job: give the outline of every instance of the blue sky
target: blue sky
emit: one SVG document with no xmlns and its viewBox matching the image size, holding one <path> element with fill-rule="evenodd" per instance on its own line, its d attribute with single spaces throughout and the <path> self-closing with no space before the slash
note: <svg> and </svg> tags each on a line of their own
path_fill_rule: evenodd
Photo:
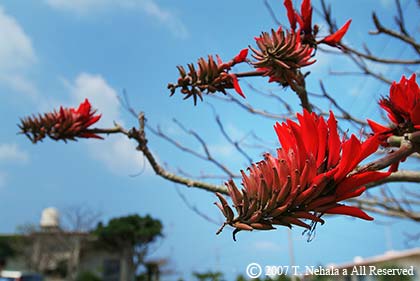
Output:
<svg viewBox="0 0 420 281">
<path fill-rule="evenodd" d="M 176 65 L 194 62 L 201 56 L 216 54 L 227 60 L 249 45 L 259 33 L 276 27 L 262 1 L 216 0 L 210 2 L 155 0 L 50 0 L 34 1 L 17 0 L 0 2 L 0 110 L 3 120 L 0 136 L 0 232 L 7 233 L 14 232 L 17 226 L 27 223 L 38 223 L 42 209 L 53 206 L 59 209 L 83 205 L 103 213 L 102 220 L 133 213 L 150 214 L 164 222 L 166 236 L 153 257 L 169 258 L 171 267 L 181 276 L 188 277 L 191 271 L 220 270 L 229 278 L 244 271 L 249 262 L 258 262 L 263 265 L 289 265 L 287 232 L 285 228 L 271 232 L 239 233 L 237 242 L 232 241 L 229 228 L 216 237 L 217 225 L 204 220 L 188 208 L 176 192 L 176 187 L 198 208 L 216 220 L 223 221 L 213 203 L 216 197 L 208 192 L 180 187 L 156 177 L 135 149 L 135 145 L 124 138 L 113 136 L 105 141 L 85 140 L 65 145 L 48 140 L 34 146 L 22 135 L 17 135 L 19 118 L 29 114 L 52 109 L 60 105 L 77 106 L 86 96 L 103 116 L 99 125 L 105 127 L 116 121 L 128 127 L 136 125 L 136 121 L 118 104 L 117 97 L 125 89 L 134 108 L 145 112 L 151 126 L 159 125 L 169 135 L 199 150 L 198 144 L 177 129 L 171 119 L 176 118 L 189 128 L 193 128 L 205 138 L 214 154 L 235 171 L 246 167 L 246 161 L 229 146 L 219 132 L 209 105 L 201 102 L 195 108 L 191 101 L 182 101 L 179 94 L 170 97 L 165 85 L 177 79 Z M 316 239 L 308 244 L 298 228 L 293 230 L 296 264 L 313 265 L 350 261 L 356 256 L 373 256 L 388 250 L 386 244 L 391 238 L 393 249 L 405 249 L 403 232 L 420 230 L 417 224 L 386 219 L 376 216 L 379 222 L 390 222 L 387 227 L 379 223 L 332 217 L 318 230 Z M 308 90 L 319 92 L 318 80 L 322 79 L 335 98 L 347 105 L 351 112 L 361 117 L 378 116 L 377 99 L 388 92 L 388 86 L 363 77 L 329 76 L 328 71 L 355 70 L 351 63 L 339 57 L 318 53 L 317 63 L 310 67 L 312 73 L 307 80 Z M 373 29 L 369 14 L 374 9 L 384 22 L 392 23 L 394 5 L 392 0 L 360 1 L 335 1 L 334 12 L 339 26 L 351 17 L 353 21 L 345 41 L 359 48 L 365 40 L 372 49 L 378 48 L 380 54 L 409 58 L 412 50 L 381 36 L 366 38 L 367 30 Z M 252 130 L 269 142 L 276 143 L 276 138 L 272 128 L 274 121 L 251 116 L 237 106 L 205 97 L 217 110 L 230 134 L 238 140 Z M 171 170 L 180 168 L 192 174 L 221 172 L 209 164 L 186 155 L 162 140 L 150 134 L 150 147 Z M 415 16 L 418 11 L 414 1 L 403 1 L 403 7 L 407 13 L 407 27 L 418 37 L 420 28 Z M 265 79 L 249 79 L 258 88 L 271 90 L 296 104 L 293 94 L 288 90 L 278 90 L 274 84 L 267 84 Z M 371 64 L 374 68 L 387 74 L 393 79 L 412 74 L 401 68 Z M 249 102 L 280 114 L 279 107 L 267 101 L 257 100 L 247 87 L 243 86 Z M 271 0 L 272 6 L 281 22 L 287 23 L 281 1 Z M 258 160 L 263 151 L 254 149 L 249 152 Z M 325 34 L 325 26 L 321 24 L 321 34 Z"/>
</svg>

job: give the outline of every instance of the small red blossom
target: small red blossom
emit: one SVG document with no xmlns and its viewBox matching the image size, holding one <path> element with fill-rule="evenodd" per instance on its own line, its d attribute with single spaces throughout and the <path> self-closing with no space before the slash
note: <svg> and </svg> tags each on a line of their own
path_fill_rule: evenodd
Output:
<svg viewBox="0 0 420 281">
<path fill-rule="evenodd" d="M 242 63 L 240 62 L 245 62 L 248 54 L 248 48 L 241 50 L 239 54 L 235 56 L 233 60 L 233 64 Z"/>
<path fill-rule="evenodd" d="M 210 93 L 221 92 L 226 95 L 226 89 L 234 89 L 241 97 L 246 98 L 239 84 L 237 76 L 229 72 L 234 65 L 247 61 L 248 49 L 243 49 L 234 58 L 227 62 L 223 62 L 221 58 L 216 54 L 216 62 L 213 56 L 209 55 L 207 60 L 200 58 L 197 63 L 198 69 L 192 63 L 188 65 L 188 73 L 183 66 L 177 66 L 180 76 L 176 84 L 169 83 L 167 88 L 171 91 L 171 96 L 175 93 L 176 89 L 181 88 L 180 92 L 185 95 L 184 99 L 192 97 L 196 106 L 197 97 L 201 100 L 203 100 L 203 92 L 208 94 Z"/>
<path fill-rule="evenodd" d="M 348 30 L 352 20 L 350 19 L 338 30 L 334 33 L 328 36 L 327 36 L 320 41 L 319 40 L 318 44 L 323 43 L 334 47 L 338 45 Z"/>
<path fill-rule="evenodd" d="M 100 136 L 90 131 L 89 127 L 98 121 L 101 117 L 101 115 L 95 115 L 96 110 L 92 110 L 91 105 L 87 98 L 85 101 L 81 103 L 77 109 L 73 108 L 65 108 L 61 106 L 59 110 L 32 117 L 27 117 L 21 120 L 20 128 L 22 133 L 26 135 L 33 143 L 40 141 L 47 136 L 55 140 L 76 140 L 76 138 L 94 138 L 103 139 Z"/>
<path fill-rule="evenodd" d="M 303 0 L 301 5 L 301 9 L 300 13 L 295 10 L 294 9 L 293 5 L 291 0 L 285 0 L 284 5 L 287 11 L 287 15 L 290 25 L 292 33 L 296 33 L 297 23 L 299 24 L 299 28 L 297 34 L 301 36 L 302 42 L 304 44 L 308 44 L 313 46 L 315 41 L 314 38 L 316 34 L 315 33 L 312 28 L 312 13 L 313 9 L 310 0 Z"/>
<path fill-rule="evenodd" d="M 318 32 L 318 26 L 316 25 L 312 26 L 312 18 L 313 8 L 310 0 L 303 0 L 301 6 L 300 13 L 295 11 L 291 0 L 285 0 L 284 3 L 287 12 L 287 16 L 290 24 L 291 30 L 294 34 L 296 32 L 301 37 L 302 44 L 308 44 L 314 47 L 318 44 L 323 43 L 331 46 L 336 47 L 346 33 L 350 25 L 351 20 L 349 20 L 338 30 L 334 33 L 318 41 L 314 40 Z M 296 31 L 297 23 L 299 24 L 299 29 Z"/>
<path fill-rule="evenodd" d="M 337 129 L 336 120 L 332 112 L 327 122 L 322 116 L 304 111 L 303 115 L 297 114 L 298 123 L 290 120 L 282 124 L 278 123 L 274 126 L 281 146 L 277 151 L 276 157 L 265 153 L 264 159 L 248 168 L 248 174 L 241 170 L 243 190 L 237 187 L 233 180 L 226 183 L 237 216 L 222 195 L 217 195 L 220 201 L 217 205 L 227 219 L 224 225 L 230 225 L 235 228 L 234 235 L 240 230 L 273 230 L 275 225 L 282 225 L 290 227 L 295 225 L 313 230 L 317 222 L 324 223 L 323 214 L 341 214 L 369 220 L 374 219 L 358 208 L 344 205 L 340 201 L 359 196 L 366 190 L 365 185 L 389 176 L 390 172 L 364 171 L 354 172 L 355 168 L 365 159 L 376 151 L 379 145 L 378 137 L 372 137 L 363 142 L 359 141 L 353 134 L 348 140 L 340 139 Z M 302 220 L 312 221 L 311 225 Z"/>
<path fill-rule="evenodd" d="M 379 135 L 385 146 L 387 137 L 394 135 L 401 136 L 405 134 L 420 130 L 420 89 L 416 81 L 416 76 L 414 73 L 408 80 L 404 75 L 401 79 L 399 83 L 393 82 L 390 89 L 389 97 L 385 97 L 380 100 L 379 104 L 387 113 L 387 115 L 392 125 L 389 127 L 381 125 L 369 119 L 368 122 L 375 135 Z"/>
<path fill-rule="evenodd" d="M 302 32 L 306 34 L 312 34 L 312 13 L 313 9 L 310 0 L 303 0 L 301 6 L 301 10 L 299 14 L 296 10 L 294 10 L 293 4 L 291 0 L 285 0 L 284 5 L 287 11 L 287 15 L 290 25 L 292 31 L 296 31 L 297 26 L 296 23 L 299 23 L 300 29 L 299 27 L 300 32 Z"/>
</svg>

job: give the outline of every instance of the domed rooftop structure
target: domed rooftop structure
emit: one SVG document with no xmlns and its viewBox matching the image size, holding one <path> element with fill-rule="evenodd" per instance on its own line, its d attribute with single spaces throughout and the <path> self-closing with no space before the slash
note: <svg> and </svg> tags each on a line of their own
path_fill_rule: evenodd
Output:
<svg viewBox="0 0 420 281">
<path fill-rule="evenodd" d="M 51 207 L 44 209 L 42 212 L 40 223 L 41 228 L 44 229 L 55 229 L 59 228 L 59 213 L 57 209 L 52 207 Z"/>
</svg>

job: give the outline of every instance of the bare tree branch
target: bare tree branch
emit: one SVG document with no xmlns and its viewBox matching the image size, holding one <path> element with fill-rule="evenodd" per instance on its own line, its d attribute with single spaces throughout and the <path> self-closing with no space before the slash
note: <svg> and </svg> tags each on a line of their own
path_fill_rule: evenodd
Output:
<svg viewBox="0 0 420 281">
<path fill-rule="evenodd" d="M 193 136 L 200 144 L 204 150 L 204 154 L 199 153 L 196 149 L 191 148 L 184 145 L 165 134 L 158 126 L 157 131 L 149 126 L 149 130 L 156 135 L 166 140 L 175 146 L 179 149 L 192 155 L 202 160 L 208 161 L 212 163 L 218 167 L 230 177 L 235 177 L 236 175 L 227 168 L 227 166 L 216 160 L 213 156 L 205 142 L 199 134 L 192 130 L 187 130 L 178 120 L 174 119 L 174 123 L 176 124 L 186 133 Z"/>
<path fill-rule="evenodd" d="M 280 22 L 275 15 L 275 14 L 271 6 L 268 2 L 269 1 L 265 0 L 264 1 L 265 6 L 269 12 L 270 16 L 277 25 L 280 26 L 281 24 Z"/>
<path fill-rule="evenodd" d="M 372 16 L 373 21 L 377 30 L 369 33 L 374 35 L 383 33 L 400 40 L 412 46 L 417 53 L 420 54 L 420 44 L 415 41 L 412 37 L 407 34 L 401 33 L 387 28 L 382 25 L 377 16 L 374 12 Z"/>
<path fill-rule="evenodd" d="M 342 115 L 341 114 L 340 118 L 353 122 L 354 122 L 360 125 L 367 125 L 369 124 L 365 121 L 357 118 L 353 116 L 340 105 L 338 103 L 334 98 L 330 96 L 326 90 L 324 85 L 322 81 L 320 81 L 320 85 L 322 92 L 323 97 L 327 98 L 334 106 L 336 108 L 340 111 Z"/>
<path fill-rule="evenodd" d="M 182 200 L 187 207 L 195 213 L 206 220 L 207 221 L 214 224 L 219 225 L 222 223 L 210 217 L 203 212 L 199 210 L 196 206 L 192 205 L 183 193 L 176 187 L 175 189 L 178 195 Z"/>
<path fill-rule="evenodd" d="M 382 215 L 392 217 L 408 219 L 413 220 L 420 223 L 420 213 L 413 212 L 409 212 L 392 207 L 383 203 L 378 200 L 356 199 L 350 199 L 347 201 L 357 204 L 357 206 L 368 212 L 376 213 Z"/>
<path fill-rule="evenodd" d="M 253 161 L 252 159 L 240 146 L 239 142 L 237 141 L 231 140 L 233 139 L 229 136 L 224 128 L 223 124 L 220 119 L 220 116 L 216 115 L 215 118 L 218 125 L 222 133 L 222 134 L 229 143 L 233 146 L 234 146 L 237 151 L 246 158 L 246 159 L 250 165 Z"/>
<path fill-rule="evenodd" d="M 120 126 L 121 125 L 116 124 L 115 128 L 107 129 L 99 129 L 97 128 L 89 130 L 89 132 L 96 133 L 110 134 L 121 133 L 127 136 L 128 138 L 136 140 L 138 145 L 136 149 L 142 152 L 157 175 L 158 175 L 170 181 L 188 186 L 189 187 L 196 187 L 211 192 L 218 192 L 223 194 L 227 194 L 227 189 L 225 186 L 217 185 L 184 177 L 170 172 L 163 168 L 157 161 L 155 157 L 149 148 L 147 144 L 147 140 L 145 132 L 145 116 L 143 112 L 138 115 L 139 125 L 139 130 L 133 127 L 131 130 L 127 130 Z"/>
</svg>

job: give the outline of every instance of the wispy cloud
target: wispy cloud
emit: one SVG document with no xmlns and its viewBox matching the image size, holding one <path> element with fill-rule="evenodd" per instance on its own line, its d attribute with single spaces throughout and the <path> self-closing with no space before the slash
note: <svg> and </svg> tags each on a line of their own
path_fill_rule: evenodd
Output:
<svg viewBox="0 0 420 281">
<path fill-rule="evenodd" d="M 217 144 L 212 144 L 208 145 L 209 150 L 213 153 L 218 157 L 230 158 L 237 152 L 233 146 L 229 143 L 221 143 Z"/>
<path fill-rule="evenodd" d="M 382 7 L 386 8 L 390 8 L 394 2 L 395 1 L 389 0 L 380 0 L 380 3 Z"/>
<path fill-rule="evenodd" d="M 149 172 L 151 169 L 148 163 L 144 158 L 142 154 L 137 151 L 135 143 L 124 136 L 118 135 L 120 136 L 110 136 L 107 140 L 100 142 L 90 142 L 88 146 L 93 158 L 104 163 L 107 168 L 115 174 L 125 176 L 139 173 L 140 172 Z"/>
<path fill-rule="evenodd" d="M 69 87 L 71 95 L 71 103 L 74 105 L 80 103 L 87 97 L 95 108 L 99 110 L 102 115 L 101 119 L 97 124 L 104 127 L 111 127 L 114 121 L 120 122 L 120 110 L 121 108 L 116 91 L 113 89 L 101 75 L 86 73 L 80 73 L 73 82 L 66 81 L 66 85 Z"/>
<path fill-rule="evenodd" d="M 25 95 L 30 98 L 35 99 L 38 97 L 38 90 L 35 84 L 28 77 L 23 74 L 15 73 L 11 72 L 13 73 L 0 73 L 0 83 L 5 85 L 17 92 Z"/>
<path fill-rule="evenodd" d="M 37 60 L 33 46 L 30 38 L 24 31 L 17 21 L 11 16 L 6 13 L 4 9 L 0 5 L 0 38 L 3 38 L 2 43 L 0 45 L 0 83 L 14 90 L 25 94 L 31 97 L 35 97 L 37 93 L 36 87 L 34 85 L 27 77 L 25 73 Z"/>
<path fill-rule="evenodd" d="M 121 112 L 121 106 L 118 100 L 116 91 L 112 88 L 102 76 L 86 73 L 80 73 L 73 82 L 66 81 L 66 84 L 70 91 L 71 95 L 70 99 L 72 106 L 75 106 L 86 98 L 88 98 L 94 108 L 98 109 L 98 113 L 102 114 L 102 118 L 97 124 L 98 127 L 112 127 L 114 121 L 122 125 L 123 123 L 120 116 Z M 136 151 L 135 144 L 124 136 L 109 136 L 106 140 L 102 141 L 93 140 L 86 143 L 90 153 L 93 158 L 104 163 L 107 168 L 116 174 L 125 175 L 133 174 L 143 170 L 145 163 L 141 154 Z M 149 170 L 149 166 L 145 167 Z"/>
<path fill-rule="evenodd" d="M 2 168 L 0 171 L 0 189 L 4 188 L 9 180 L 10 174 L 3 170 L 3 167 L 7 166 L 11 164 L 26 164 L 29 160 L 29 155 L 24 151 L 16 144 L 12 143 L 0 143 L 0 165 Z"/>
<path fill-rule="evenodd" d="M 9 163 L 11 162 L 24 163 L 28 162 L 29 158 L 28 154 L 24 151 L 19 148 L 17 144 L 9 143 L 2 143 L 4 144 L 0 144 L 0 163 L 8 162 Z"/>
<path fill-rule="evenodd" d="M 171 31 L 173 35 L 180 38 L 184 38 L 188 37 L 188 31 L 182 20 L 171 11 L 159 5 L 153 0 L 44 0 L 51 7 L 55 9 L 74 13 L 80 16 L 86 16 L 99 11 L 111 11 L 116 9 L 136 9 L 151 17 L 156 21 L 163 25 Z"/>
</svg>

